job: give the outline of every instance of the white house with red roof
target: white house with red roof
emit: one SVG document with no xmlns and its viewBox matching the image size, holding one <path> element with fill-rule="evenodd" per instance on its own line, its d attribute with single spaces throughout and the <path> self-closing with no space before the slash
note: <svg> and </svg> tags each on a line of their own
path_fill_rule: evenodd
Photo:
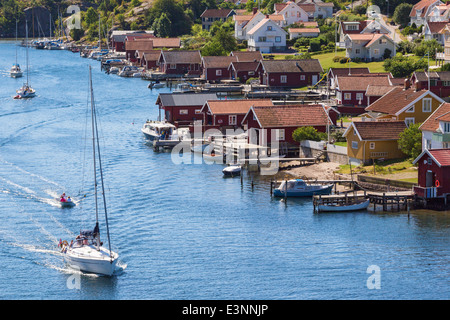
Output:
<svg viewBox="0 0 450 320">
<path fill-rule="evenodd" d="M 450 149 L 450 103 L 446 103 L 444 102 L 432 113 L 428 119 L 421 124 L 420 129 L 422 132 L 422 150 L 429 149 Z"/>
<path fill-rule="evenodd" d="M 251 51 L 259 51 L 262 53 L 269 53 L 274 52 L 281 51 L 285 50 L 286 46 L 286 40 L 287 32 L 282 29 L 276 22 L 269 18 L 266 18 L 262 20 L 249 31 L 247 32 L 248 38 L 248 49 Z"/>
<path fill-rule="evenodd" d="M 417 26 L 423 25 L 428 21 L 429 17 L 435 6 L 442 5 L 444 3 L 438 0 L 422 0 L 413 6 L 413 7 L 410 14 L 410 23 L 412 26 L 413 22 Z"/>
<path fill-rule="evenodd" d="M 346 50 L 346 57 L 353 59 L 358 58 L 367 61 L 381 60 L 385 58 L 384 54 L 389 50 L 389 57 L 395 56 L 396 52 L 396 45 L 390 36 L 386 34 L 371 33 L 369 34 L 347 34 L 344 39 L 345 46 Z"/>
<path fill-rule="evenodd" d="M 302 8 L 298 6 L 295 2 L 291 1 L 289 1 L 285 3 L 278 3 L 274 4 L 275 14 L 282 15 L 284 18 L 286 25 L 289 25 L 301 22 L 304 22 L 308 21 L 308 15 L 306 11 Z"/>
</svg>

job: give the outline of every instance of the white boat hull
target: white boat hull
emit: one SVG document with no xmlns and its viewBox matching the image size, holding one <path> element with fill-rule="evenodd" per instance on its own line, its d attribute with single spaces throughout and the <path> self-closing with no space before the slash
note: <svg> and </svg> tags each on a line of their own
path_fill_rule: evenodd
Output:
<svg viewBox="0 0 450 320">
<path fill-rule="evenodd" d="M 366 200 L 366 201 L 354 204 L 338 206 L 323 205 L 319 205 L 318 207 L 318 211 L 321 212 L 340 212 L 353 211 L 357 211 L 367 209 L 370 203 L 369 199 Z"/>
<path fill-rule="evenodd" d="M 11 71 L 10 76 L 13 78 L 19 78 L 23 76 L 23 72 Z"/>
<path fill-rule="evenodd" d="M 78 270 L 85 272 L 104 275 L 109 276 L 113 275 L 115 270 L 118 259 L 118 255 L 113 252 L 112 255 L 113 259 L 111 260 L 109 256 L 109 250 L 102 247 L 99 252 L 92 244 L 88 246 L 84 246 L 80 248 L 69 249 L 64 255 L 65 262 L 73 269 Z"/>
</svg>

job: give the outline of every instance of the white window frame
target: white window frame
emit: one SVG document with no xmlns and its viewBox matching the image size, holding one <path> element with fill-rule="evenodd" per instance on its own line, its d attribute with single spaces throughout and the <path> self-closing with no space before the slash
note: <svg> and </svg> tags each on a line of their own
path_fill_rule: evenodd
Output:
<svg viewBox="0 0 450 320">
<path fill-rule="evenodd" d="M 281 42 L 281 36 L 276 36 L 275 38 L 275 42 Z"/>
<path fill-rule="evenodd" d="M 431 112 L 432 110 L 432 99 L 430 98 L 424 98 L 422 101 L 422 112 Z M 426 105 L 426 102 L 428 102 L 427 105 L 429 102 L 429 105 L 427 106 Z M 429 110 L 427 110 L 426 111 L 426 107 L 429 108 Z"/>
<path fill-rule="evenodd" d="M 177 67 L 177 65 L 175 64 L 169 64 L 169 69 L 176 69 Z"/>
<path fill-rule="evenodd" d="M 363 99 L 363 93 L 356 93 L 356 100 L 358 100 L 362 101 Z"/>
<path fill-rule="evenodd" d="M 406 126 L 408 127 L 411 125 L 409 124 L 414 124 L 415 122 L 415 118 L 413 117 L 406 117 L 404 121 L 405 121 Z"/>
<path fill-rule="evenodd" d="M 188 115 L 189 113 L 188 109 L 180 109 L 179 112 L 180 115 Z"/>
<path fill-rule="evenodd" d="M 358 141 L 352 141 L 352 149 L 358 149 L 359 145 Z"/>
<path fill-rule="evenodd" d="M 195 114 L 201 114 L 201 109 L 196 109 L 195 112 Z"/>
<path fill-rule="evenodd" d="M 222 76 L 222 70 L 221 69 L 217 69 L 216 72 L 216 76 Z"/>
<path fill-rule="evenodd" d="M 344 93 L 344 100 L 351 100 L 352 98 L 352 94 L 350 93 Z"/>
<path fill-rule="evenodd" d="M 373 150 L 375 149 L 375 142 L 370 142 L 369 147 L 372 151 Z"/>
<path fill-rule="evenodd" d="M 444 122 L 443 125 L 443 132 L 446 133 L 450 133 L 450 122 Z"/>
<path fill-rule="evenodd" d="M 406 110 L 405 113 L 414 113 L 415 111 L 415 105 L 413 105 L 413 106 Z"/>
<path fill-rule="evenodd" d="M 284 141 L 285 139 L 285 129 L 277 129 L 276 132 L 276 137 L 278 141 Z"/>
<path fill-rule="evenodd" d="M 229 115 L 228 121 L 229 125 L 236 125 L 237 123 L 237 115 Z"/>
<path fill-rule="evenodd" d="M 280 83 L 287 83 L 287 75 L 281 75 L 280 78 Z"/>
</svg>

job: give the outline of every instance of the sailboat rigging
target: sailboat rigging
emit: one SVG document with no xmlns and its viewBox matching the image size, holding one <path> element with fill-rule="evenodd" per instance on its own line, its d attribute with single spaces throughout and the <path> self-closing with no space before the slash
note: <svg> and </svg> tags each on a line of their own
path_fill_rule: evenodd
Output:
<svg viewBox="0 0 450 320">
<path fill-rule="evenodd" d="M 26 73 L 27 73 L 26 82 L 21 88 L 16 91 L 17 95 L 13 98 L 17 99 L 28 98 L 32 98 L 35 96 L 36 92 L 29 84 L 29 57 L 28 50 L 29 52 L 28 33 L 28 25 L 26 20 L 26 64 L 27 62 Z"/>
<path fill-rule="evenodd" d="M 16 19 L 16 48 L 15 59 L 15 63 L 12 67 L 10 72 L 10 76 L 14 78 L 18 78 L 23 76 L 23 73 L 18 62 L 18 50 L 17 41 L 18 27 L 18 23 Z"/>
<path fill-rule="evenodd" d="M 92 74 L 91 67 L 89 67 L 89 77 L 91 116 L 92 150 L 93 154 L 94 186 L 95 212 L 96 222 L 93 230 L 81 231 L 74 241 L 69 244 L 66 242 L 60 243 L 61 250 L 67 263 L 72 267 L 82 271 L 111 276 L 114 272 L 118 258 L 118 254 L 112 251 L 111 246 L 106 200 L 104 183 L 97 124 L 97 117 L 92 82 Z M 104 247 L 100 239 L 98 190 L 98 184 L 97 171 L 99 172 L 102 195 L 106 229 L 108 244 L 108 248 Z"/>
</svg>

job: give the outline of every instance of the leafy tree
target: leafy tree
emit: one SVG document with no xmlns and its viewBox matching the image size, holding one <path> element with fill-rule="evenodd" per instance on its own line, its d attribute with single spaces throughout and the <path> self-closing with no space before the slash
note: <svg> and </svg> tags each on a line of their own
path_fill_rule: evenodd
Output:
<svg viewBox="0 0 450 320">
<path fill-rule="evenodd" d="M 161 17 L 164 12 L 171 23 L 171 32 L 169 36 L 176 36 L 184 34 L 190 34 L 192 22 L 186 14 L 183 6 L 181 3 L 174 0 L 155 0 L 152 7 L 148 11 L 146 16 L 147 24 L 152 26 L 155 20 L 162 18 Z"/>
<path fill-rule="evenodd" d="M 295 130 L 292 135 L 293 139 L 298 142 L 305 140 L 321 141 L 324 136 L 324 134 L 317 131 L 314 127 L 308 126 L 306 127 L 300 127 Z"/>
<path fill-rule="evenodd" d="M 153 29 L 158 37 L 169 37 L 172 33 L 172 23 L 169 19 L 167 15 L 164 13 L 162 13 L 161 17 L 155 20 L 153 24 Z"/>
<path fill-rule="evenodd" d="M 89 28 L 90 24 L 98 23 L 98 14 L 96 10 L 92 7 L 90 7 L 87 11 L 85 15 L 84 16 L 84 20 Z"/>
<path fill-rule="evenodd" d="M 410 17 L 409 16 L 411 11 L 413 7 L 413 5 L 408 3 L 402 3 L 396 7 L 393 15 L 392 20 L 402 28 L 406 27 L 410 21 Z"/>
<path fill-rule="evenodd" d="M 404 130 L 399 136 L 398 144 L 402 152 L 406 154 L 413 159 L 417 158 L 420 154 L 422 150 L 422 133 L 419 128 L 421 123 L 411 124 L 410 123 L 409 127 Z"/>
<path fill-rule="evenodd" d="M 430 39 L 432 40 L 427 40 L 423 41 L 418 45 L 416 46 L 414 50 L 414 54 L 418 56 L 423 57 L 428 53 L 429 53 L 431 59 L 435 59 L 436 55 L 436 52 L 441 52 L 443 51 L 443 47 L 438 43 L 436 39 Z"/>
<path fill-rule="evenodd" d="M 407 77 L 411 75 L 415 71 L 420 70 L 427 69 L 428 65 L 426 59 L 421 59 L 416 61 L 414 58 L 404 57 L 401 54 L 391 59 L 386 59 L 383 64 L 385 70 L 391 72 L 394 77 Z"/>
</svg>

